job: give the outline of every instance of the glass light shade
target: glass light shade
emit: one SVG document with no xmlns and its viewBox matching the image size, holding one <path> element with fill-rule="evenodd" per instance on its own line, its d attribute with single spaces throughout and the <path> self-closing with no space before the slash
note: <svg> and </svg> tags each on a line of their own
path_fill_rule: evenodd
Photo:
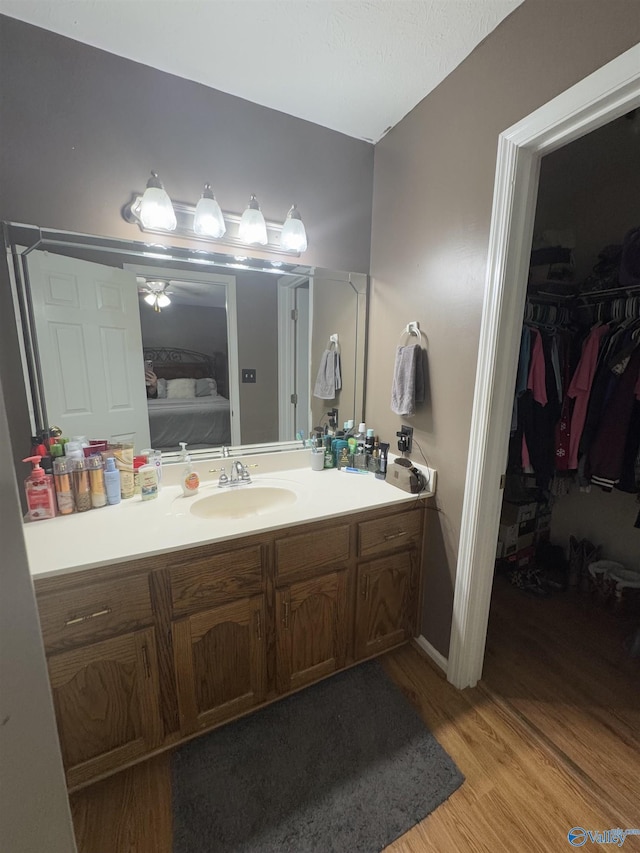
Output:
<svg viewBox="0 0 640 853">
<path fill-rule="evenodd" d="M 196 234 L 217 239 L 223 236 L 227 230 L 221 209 L 213 194 L 209 185 L 207 183 L 202 197 L 198 202 L 195 209 L 193 230 Z"/>
<path fill-rule="evenodd" d="M 152 306 L 155 304 L 156 300 L 156 295 L 150 293 L 144 296 L 144 300 L 148 305 Z"/>
<path fill-rule="evenodd" d="M 141 200 L 139 213 L 141 222 L 144 228 L 172 231 L 176 229 L 177 222 L 172 203 L 156 173 L 152 171 L 152 176 L 147 183 L 147 186 Z"/>
<path fill-rule="evenodd" d="M 280 241 L 282 250 L 301 253 L 305 251 L 308 245 L 305 227 L 297 210 L 294 204 L 289 211 L 282 229 Z"/>
<path fill-rule="evenodd" d="M 160 308 L 164 308 L 171 304 L 170 298 L 165 294 L 159 294 L 157 297 L 157 303 Z"/>
<path fill-rule="evenodd" d="M 263 214 L 260 210 L 256 197 L 252 195 L 249 205 L 242 215 L 239 225 L 238 232 L 238 236 L 241 241 L 248 244 L 252 244 L 267 245 L 268 239 L 266 225 Z"/>
</svg>

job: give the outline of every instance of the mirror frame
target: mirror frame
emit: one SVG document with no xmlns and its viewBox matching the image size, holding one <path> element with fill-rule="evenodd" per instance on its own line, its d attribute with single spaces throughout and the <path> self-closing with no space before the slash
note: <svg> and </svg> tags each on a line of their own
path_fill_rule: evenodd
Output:
<svg viewBox="0 0 640 853">
<path fill-rule="evenodd" d="M 354 421 L 364 421 L 369 300 L 370 281 L 368 274 L 337 271 L 315 266 L 307 266 L 288 260 L 274 260 L 231 254 L 195 247 L 179 246 L 153 241 L 127 240 L 4 221 L 2 228 L 13 298 L 16 325 L 20 341 L 23 374 L 29 407 L 30 424 L 34 435 L 47 428 L 46 405 L 33 315 L 27 259 L 32 250 L 68 250 L 57 254 L 65 254 L 72 250 L 122 255 L 124 262 L 159 261 L 181 265 L 197 265 L 201 270 L 262 272 L 279 276 L 320 276 L 349 285 L 357 299 L 356 326 L 356 374 L 354 378 Z M 190 451 L 193 460 L 219 458 L 227 452 L 231 455 L 267 453 L 300 449 L 306 446 L 305 441 L 294 440 L 232 446 L 224 450 L 221 446 Z M 178 462 L 180 452 L 163 452 L 163 462 Z"/>
</svg>

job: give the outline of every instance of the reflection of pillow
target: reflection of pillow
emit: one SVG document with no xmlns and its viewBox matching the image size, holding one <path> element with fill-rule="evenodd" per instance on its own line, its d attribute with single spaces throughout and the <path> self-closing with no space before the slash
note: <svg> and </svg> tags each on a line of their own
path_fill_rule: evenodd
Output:
<svg viewBox="0 0 640 853">
<path fill-rule="evenodd" d="M 172 399 L 183 399 L 195 397 L 195 386 L 196 380 L 193 378 L 179 378 L 175 379 L 167 380 L 167 398 Z"/>
<path fill-rule="evenodd" d="M 167 380 L 164 378 L 158 378 L 157 383 L 157 398 L 167 398 Z"/>
<path fill-rule="evenodd" d="M 200 378 L 196 379 L 195 394 L 196 397 L 211 396 L 217 396 L 217 384 L 215 380 L 211 378 Z"/>
</svg>

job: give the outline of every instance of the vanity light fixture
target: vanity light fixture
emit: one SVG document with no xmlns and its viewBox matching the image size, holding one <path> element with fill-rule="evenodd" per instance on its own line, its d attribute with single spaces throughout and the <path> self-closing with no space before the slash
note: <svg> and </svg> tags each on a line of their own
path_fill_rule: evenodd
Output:
<svg viewBox="0 0 640 853">
<path fill-rule="evenodd" d="M 226 227 L 223 215 L 220 207 L 214 195 L 210 184 L 206 182 L 202 195 L 195 208 L 193 228 L 195 234 L 216 239 L 222 238 L 226 231 Z"/>
<path fill-rule="evenodd" d="M 158 172 L 152 171 L 139 205 L 139 217 L 143 227 L 150 229 L 159 229 L 169 231 L 175 230 L 177 221 L 171 200 L 158 176 Z"/>
<path fill-rule="evenodd" d="M 299 212 L 295 204 L 293 204 L 288 212 L 281 234 L 281 247 L 287 251 L 300 253 L 305 251 L 308 245 L 307 240 L 306 231 Z"/>
<path fill-rule="evenodd" d="M 157 173 L 152 172 L 144 194 L 134 193 L 122 210 L 123 219 L 132 224 L 137 224 L 142 232 L 158 234 L 172 234 L 192 241 L 197 240 L 209 243 L 218 240 L 227 245 L 245 248 L 249 246 L 264 247 L 270 254 L 299 255 L 307 249 L 307 236 L 300 214 L 295 204 L 289 210 L 284 224 L 265 220 L 256 196 L 252 194 L 247 208 L 242 215 L 222 210 L 215 197 L 210 184 L 206 183 L 201 197 L 196 205 L 171 200 L 165 191 Z M 157 243 L 159 249 L 166 250 L 166 246 Z"/>
<path fill-rule="evenodd" d="M 242 215 L 239 225 L 238 232 L 239 239 L 243 242 L 252 245 L 267 245 L 268 239 L 266 225 L 264 217 L 260 209 L 256 196 L 252 193 L 248 206 Z"/>
</svg>

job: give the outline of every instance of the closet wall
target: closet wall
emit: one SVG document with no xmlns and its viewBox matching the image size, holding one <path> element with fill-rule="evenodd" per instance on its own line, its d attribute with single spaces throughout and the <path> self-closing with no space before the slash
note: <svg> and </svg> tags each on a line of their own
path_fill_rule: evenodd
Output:
<svg viewBox="0 0 640 853">
<path fill-rule="evenodd" d="M 619 244 L 629 229 L 640 225 L 640 168 L 640 112 L 630 118 L 623 117 L 542 159 L 535 227 L 536 235 L 547 229 L 570 229 L 575 235 L 575 281 L 579 282 L 589 275 L 602 249 L 609 244 Z M 617 491 L 608 494 L 593 486 L 589 494 L 575 490 L 557 500 L 552 515 L 551 538 L 554 543 L 566 546 L 570 534 L 603 545 L 603 555 L 637 568 L 640 551 L 640 530 L 634 528 L 633 524 L 640 508 L 635 496 Z"/>
</svg>

